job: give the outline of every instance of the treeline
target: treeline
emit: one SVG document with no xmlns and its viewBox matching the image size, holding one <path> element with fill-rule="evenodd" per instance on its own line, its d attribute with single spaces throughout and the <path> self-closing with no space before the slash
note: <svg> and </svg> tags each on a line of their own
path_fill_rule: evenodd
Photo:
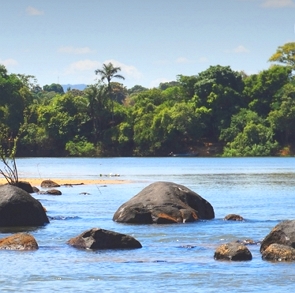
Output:
<svg viewBox="0 0 295 293">
<path fill-rule="evenodd" d="M 160 84 L 158 88 L 148 89 L 138 85 L 128 89 L 122 84 L 113 80 L 117 78 L 124 79 L 119 68 L 110 63 L 95 71 L 101 79 L 98 83 L 88 86 L 84 91 L 69 89 L 64 93 L 62 86 L 57 84 L 45 85 L 42 89 L 32 75 L 9 74 L 4 66 L 0 66 L 0 135 L 2 149 L 10 148 L 14 139 L 18 137 L 17 156 L 167 156 L 171 151 L 175 153 L 196 152 L 206 143 L 217 143 L 223 146 L 221 156 L 270 156 L 290 153 L 290 146 L 295 143 L 295 80 L 292 74 L 294 67 L 295 43 L 288 43 L 278 49 L 269 60 L 283 63 L 280 65 L 272 65 L 269 69 L 248 76 L 243 72 L 235 72 L 228 66 L 212 66 L 197 75 L 191 76 L 178 75 L 175 81 Z"/>
</svg>

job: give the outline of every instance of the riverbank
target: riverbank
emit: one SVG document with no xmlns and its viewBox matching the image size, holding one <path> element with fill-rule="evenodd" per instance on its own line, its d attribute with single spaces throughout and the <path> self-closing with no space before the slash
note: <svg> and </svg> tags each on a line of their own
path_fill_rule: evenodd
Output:
<svg viewBox="0 0 295 293">
<path fill-rule="evenodd" d="M 51 180 L 62 186 L 63 185 L 84 185 L 82 184 L 89 185 L 100 185 L 119 184 L 126 184 L 131 182 L 127 180 L 113 179 L 70 179 L 50 178 L 50 180 Z M 42 181 L 47 179 L 33 178 L 19 178 L 19 181 L 24 181 L 28 182 L 33 186 L 40 186 Z M 4 179 L 6 178 L 0 178 L 0 184 L 4 184 L 8 182 Z"/>
</svg>

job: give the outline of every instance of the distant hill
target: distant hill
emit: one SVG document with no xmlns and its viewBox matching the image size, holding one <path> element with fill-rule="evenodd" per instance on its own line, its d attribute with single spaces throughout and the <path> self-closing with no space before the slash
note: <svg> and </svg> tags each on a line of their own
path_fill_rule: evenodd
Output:
<svg viewBox="0 0 295 293">
<path fill-rule="evenodd" d="M 65 85 L 61 85 L 63 88 L 65 93 L 66 91 L 67 93 L 67 90 L 68 88 L 80 90 L 84 90 L 87 86 L 86 84 L 69 84 Z"/>
</svg>

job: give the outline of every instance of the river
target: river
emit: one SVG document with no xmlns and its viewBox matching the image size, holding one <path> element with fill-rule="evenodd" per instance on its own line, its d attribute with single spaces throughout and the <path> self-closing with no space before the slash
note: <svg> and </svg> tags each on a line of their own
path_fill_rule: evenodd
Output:
<svg viewBox="0 0 295 293">
<path fill-rule="evenodd" d="M 22 158 L 16 160 L 20 177 L 47 179 L 51 178 L 72 179 L 117 179 L 131 181 L 125 184 L 87 185 L 60 188 L 61 196 L 32 194 L 46 207 L 48 216 L 52 218 L 51 223 L 43 227 L 21 229 L 32 234 L 39 244 L 39 250 L 31 252 L 9 251 L 0 251 L 0 292 L 170 292 L 285 292 L 294 290 L 295 274 L 295 263 L 273 263 L 262 260 L 259 251 L 260 245 L 248 245 L 253 257 L 252 261 L 242 262 L 232 262 L 216 261 L 213 257 L 216 247 L 224 243 L 237 240 L 251 239 L 260 242 L 278 222 L 288 219 L 294 219 L 295 191 L 295 158 L 191 158 Z M 212 204 L 216 219 L 183 224 L 159 225 L 130 225 L 113 222 L 112 217 L 118 207 L 151 183 L 157 181 L 169 181 L 184 185 L 196 192 Z M 67 240 L 93 227 L 97 227 L 131 235 L 141 242 L 143 248 L 134 250 L 96 251 L 78 250 L 66 244 Z M 246 221 L 240 222 L 223 221 L 223 217 L 233 212 L 244 217 Z M 12 229 L 0 228 L 0 239 L 16 231 Z"/>
</svg>

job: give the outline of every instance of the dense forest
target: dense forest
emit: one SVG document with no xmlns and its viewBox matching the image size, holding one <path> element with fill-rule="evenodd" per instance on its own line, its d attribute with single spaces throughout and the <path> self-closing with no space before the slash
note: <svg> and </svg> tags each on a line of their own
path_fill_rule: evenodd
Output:
<svg viewBox="0 0 295 293">
<path fill-rule="evenodd" d="M 206 70 L 192 76 L 178 75 L 173 82 L 162 83 L 156 88 L 149 89 L 138 85 L 128 89 L 119 81 L 124 80 L 119 68 L 110 63 L 95 71 L 99 81 L 95 84 L 89 85 L 82 91 L 69 88 L 65 92 L 60 84 L 51 84 L 40 87 L 35 77 L 30 75 L 9 73 L 4 66 L 0 64 L 0 135 L 2 150 L 12 148 L 17 139 L 17 156 L 167 156 L 170 152 L 179 153 L 197 153 L 201 155 L 228 156 L 267 156 L 294 155 L 295 135 L 295 79 L 291 72 L 295 69 L 295 43 L 288 43 L 279 47 L 269 61 L 273 62 L 268 69 L 252 75 L 234 71 L 228 66 L 211 66 Z"/>
</svg>

